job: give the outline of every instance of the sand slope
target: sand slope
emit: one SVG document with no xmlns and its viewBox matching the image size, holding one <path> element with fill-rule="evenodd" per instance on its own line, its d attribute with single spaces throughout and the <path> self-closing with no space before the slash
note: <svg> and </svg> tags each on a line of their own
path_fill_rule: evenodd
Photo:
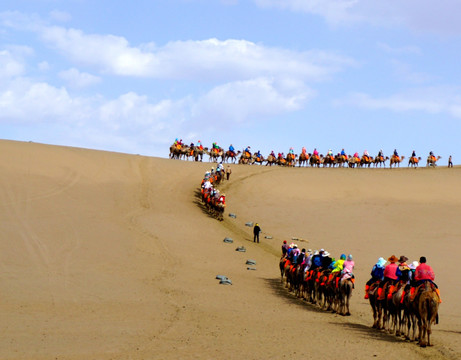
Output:
<svg viewBox="0 0 461 360">
<path fill-rule="evenodd" d="M 1 359 L 302 359 L 315 359 L 347 355 L 347 359 L 389 358 L 390 345 L 397 356 L 414 359 L 437 358 L 460 358 L 461 290 L 456 275 L 456 257 L 460 250 L 461 224 L 458 219 L 461 208 L 460 169 L 289 169 L 234 165 L 231 181 L 223 185 L 228 201 L 228 212 L 237 213 L 237 219 L 226 217 L 221 224 L 203 212 L 194 194 L 209 163 L 196 163 L 30 143 L 0 141 L 0 265 Z M 372 266 L 379 256 L 393 255 L 406 254 L 412 261 L 425 254 L 435 271 L 444 301 L 440 308 L 441 323 L 434 328 L 435 348 L 423 349 L 371 329 L 371 312 L 362 292 Z M 320 311 L 288 294 L 279 281 L 278 260 L 281 241 L 293 237 L 309 239 L 309 243 L 298 243 L 312 249 L 325 248 L 337 257 L 342 252 L 353 253 L 356 263 L 357 286 L 352 301 L 352 316 L 345 318 Z M 259 221 L 265 235 L 274 236 L 258 245 L 251 242 L 251 228 L 244 226 L 247 221 Z M 233 286 L 218 285 L 217 274 L 230 276 Z M 257 271 L 247 271 L 246 259 L 257 259 Z M 247 246 L 247 253 L 236 252 L 235 248 L 241 245 Z M 225 236 L 234 238 L 234 244 L 222 243 Z"/>
</svg>

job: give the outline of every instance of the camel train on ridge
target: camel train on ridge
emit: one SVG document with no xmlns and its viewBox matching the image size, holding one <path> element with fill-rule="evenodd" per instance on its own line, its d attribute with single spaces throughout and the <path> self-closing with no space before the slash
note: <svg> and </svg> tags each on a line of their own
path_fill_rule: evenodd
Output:
<svg viewBox="0 0 461 360">
<path fill-rule="evenodd" d="M 200 148 L 196 146 L 192 148 L 186 144 L 179 147 L 172 145 L 170 149 L 169 159 L 181 159 L 197 161 L 203 161 L 203 156 L 208 155 L 210 162 L 214 162 L 246 164 L 252 165 L 255 164 L 269 166 L 275 165 L 291 167 L 299 166 L 300 167 L 347 167 L 351 168 L 368 167 L 386 167 L 386 162 L 389 161 L 389 168 L 395 167 L 399 167 L 405 158 L 405 156 L 376 156 L 376 157 L 364 155 L 360 157 L 356 154 L 352 155 L 314 155 L 310 153 L 301 153 L 300 155 L 288 153 L 285 157 L 281 153 L 278 156 L 270 155 L 266 157 L 243 151 L 225 151 L 221 148 L 217 149 Z M 437 163 L 441 156 L 428 156 L 427 159 L 426 167 L 436 167 Z M 418 167 L 422 157 L 410 157 L 408 163 L 408 167 Z"/>
</svg>

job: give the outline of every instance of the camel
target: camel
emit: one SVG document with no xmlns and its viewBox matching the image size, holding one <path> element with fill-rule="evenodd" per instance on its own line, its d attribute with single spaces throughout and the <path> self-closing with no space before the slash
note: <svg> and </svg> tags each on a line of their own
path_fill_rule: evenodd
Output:
<svg viewBox="0 0 461 360">
<path fill-rule="evenodd" d="M 213 148 L 208 152 L 209 157 L 209 161 L 218 162 L 219 157 L 221 157 L 223 160 L 224 158 L 224 150 L 221 148 L 217 149 Z"/>
<path fill-rule="evenodd" d="M 404 316 L 404 323 L 406 323 L 407 331 L 404 337 L 408 340 L 413 341 L 415 340 L 417 319 L 416 318 L 416 305 L 412 298 L 409 284 L 405 288 L 404 302 L 403 306 Z M 410 333 L 412 329 L 412 334 Z"/>
<path fill-rule="evenodd" d="M 350 156 L 348 162 L 348 164 L 350 168 L 354 168 L 354 167 L 359 165 L 360 163 L 360 158 L 356 156 Z"/>
<path fill-rule="evenodd" d="M 340 166 L 338 167 L 345 167 L 348 162 L 348 156 L 346 155 L 337 154 L 335 158 L 335 162 Z"/>
<path fill-rule="evenodd" d="M 323 155 L 314 155 L 309 158 L 309 162 L 312 167 L 317 166 L 315 167 L 320 167 L 320 166 L 323 162 Z"/>
<path fill-rule="evenodd" d="M 238 156 L 241 152 L 240 150 L 236 152 L 232 152 L 229 150 L 225 152 L 224 157 L 224 162 L 227 162 L 230 158 L 232 162 L 234 165 L 237 160 Z"/>
<path fill-rule="evenodd" d="M 239 164 L 249 164 L 252 158 L 252 154 L 247 151 L 243 151 L 241 155 L 239 160 Z"/>
<path fill-rule="evenodd" d="M 441 159 L 441 156 L 437 156 L 437 158 L 434 156 L 430 156 L 432 155 L 428 156 L 427 161 L 427 165 L 426 165 L 427 167 L 431 166 L 435 167 L 438 165 L 436 164 L 439 159 Z"/>
<path fill-rule="evenodd" d="M 418 306 L 417 309 L 417 313 L 419 329 L 419 344 L 421 347 L 432 346 L 430 339 L 430 336 L 432 332 L 431 327 L 434 322 L 435 324 L 438 318 L 439 297 L 429 281 L 426 281 L 423 290 L 415 301 L 417 301 Z"/>
<path fill-rule="evenodd" d="M 286 157 L 286 165 L 289 166 L 293 166 L 294 168 L 295 164 L 297 155 L 290 153 L 288 153 Z"/>
<path fill-rule="evenodd" d="M 372 156 L 363 155 L 361 159 L 360 158 L 360 163 L 358 165 L 361 167 L 367 165 L 368 165 L 369 168 L 374 161 L 374 160 Z"/>
<path fill-rule="evenodd" d="M 328 164 L 328 168 L 329 167 L 335 166 L 335 157 L 332 155 L 328 155 L 324 158 L 323 163 L 323 167 L 326 167 Z"/>
<path fill-rule="evenodd" d="M 391 169 L 393 164 L 395 168 L 397 164 L 398 167 L 400 167 L 400 162 L 402 162 L 405 158 L 405 156 L 400 157 L 395 155 L 393 155 L 390 159 L 390 167 Z"/>
<path fill-rule="evenodd" d="M 254 153 L 250 161 L 251 164 L 259 163 L 257 164 L 262 165 L 263 162 L 266 161 L 262 155 L 259 157 L 255 154 Z"/>
<path fill-rule="evenodd" d="M 404 334 L 403 328 L 404 322 L 404 317 L 402 316 L 402 312 L 404 308 L 403 299 L 405 292 L 405 282 L 399 283 L 396 291 L 392 294 L 392 298 L 389 302 L 389 308 L 388 308 L 391 319 L 392 325 L 391 323 L 392 329 L 389 333 L 399 336 Z"/>
<path fill-rule="evenodd" d="M 389 158 L 388 156 L 384 157 L 385 156 L 378 156 L 374 158 L 374 166 L 377 167 L 379 163 L 380 168 L 382 165 L 386 166 L 385 163 Z"/>
<path fill-rule="evenodd" d="M 418 167 L 419 162 L 421 159 L 421 157 L 413 157 L 413 156 L 409 158 L 408 166 L 410 167 L 414 167 L 414 168 Z"/>
<path fill-rule="evenodd" d="M 304 166 L 304 163 L 307 165 L 305 166 L 309 165 L 309 162 L 308 162 L 311 155 L 310 153 L 301 153 L 298 159 L 299 167 Z"/>
<path fill-rule="evenodd" d="M 203 155 L 208 153 L 208 149 L 207 147 L 203 148 L 203 147 L 201 148 L 197 146 L 195 148 L 195 161 L 199 161 L 202 162 L 203 160 Z"/>
<path fill-rule="evenodd" d="M 354 286 L 351 278 L 346 278 L 348 279 L 341 279 L 339 283 L 340 299 L 340 303 L 339 307 L 338 312 L 341 315 L 349 316 L 351 315 L 349 307 L 349 304 L 352 293 Z"/>
<path fill-rule="evenodd" d="M 267 161 L 266 166 L 268 165 L 270 166 L 275 165 L 277 164 L 277 160 L 273 155 L 269 155 L 266 160 Z"/>
<path fill-rule="evenodd" d="M 370 307 L 371 305 L 373 312 L 373 317 L 374 321 L 372 327 L 380 330 L 383 328 L 382 325 L 382 305 L 380 301 L 378 299 L 378 291 L 377 293 L 378 287 L 380 282 L 378 281 L 370 285 L 370 287 L 368 291 Z"/>
</svg>

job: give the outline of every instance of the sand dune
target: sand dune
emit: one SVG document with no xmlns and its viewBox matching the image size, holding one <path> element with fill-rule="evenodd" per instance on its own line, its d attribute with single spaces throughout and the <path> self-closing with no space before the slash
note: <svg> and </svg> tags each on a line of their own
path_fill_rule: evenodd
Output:
<svg viewBox="0 0 461 360">
<path fill-rule="evenodd" d="M 222 186 L 227 195 L 228 212 L 237 213 L 237 219 L 228 217 L 221 223 L 209 217 L 202 209 L 195 195 L 202 175 L 212 165 L 90 150 L 0 140 L 0 211 L 1 321 L 0 359 L 320 359 L 342 356 L 350 359 L 389 358 L 390 354 L 411 359 L 456 359 L 461 357 L 461 289 L 456 276 L 461 233 L 461 223 L 458 219 L 461 208 L 460 168 L 415 169 L 292 169 L 234 165 L 231 180 Z M 371 329 L 372 315 L 362 292 L 371 268 L 379 256 L 393 255 L 407 255 L 413 261 L 425 254 L 436 273 L 436 280 L 442 291 L 443 302 L 440 308 L 440 324 L 434 327 L 434 347 L 425 349 Z M 293 237 L 308 239 L 298 245 L 314 249 L 325 248 L 336 256 L 344 252 L 353 254 L 356 262 L 357 285 L 352 300 L 352 317 L 343 317 L 323 312 L 291 296 L 280 284 L 278 261 L 282 240 Z M 264 231 L 261 245 L 253 243 L 247 221 L 258 221 Z M 227 275 L 234 283 L 230 286 L 218 285 L 217 274 Z M 255 258 L 257 271 L 248 271 L 244 262 Z M 235 252 L 240 244 L 248 248 L 246 253 Z M 227 236 L 234 238 L 233 245 L 221 241 Z"/>
</svg>

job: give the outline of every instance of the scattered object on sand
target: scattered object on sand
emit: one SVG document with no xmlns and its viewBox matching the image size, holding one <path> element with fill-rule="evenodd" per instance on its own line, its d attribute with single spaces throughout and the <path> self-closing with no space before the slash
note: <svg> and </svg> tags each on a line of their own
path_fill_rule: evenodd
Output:
<svg viewBox="0 0 461 360">
<path fill-rule="evenodd" d="M 247 270 L 256 270 L 256 268 L 252 267 L 247 267 Z"/>
<path fill-rule="evenodd" d="M 246 263 L 248 265 L 256 265 L 256 261 L 254 260 L 247 260 Z"/>
<path fill-rule="evenodd" d="M 230 279 L 227 278 L 222 280 L 218 283 L 220 284 L 227 285 L 232 285 L 232 283 Z"/>
<path fill-rule="evenodd" d="M 244 226 L 253 227 L 254 223 L 252 222 L 248 222 L 244 224 L 246 225 Z"/>
<path fill-rule="evenodd" d="M 242 252 L 246 252 L 246 248 L 244 246 L 240 246 L 236 248 L 236 251 Z"/>
<path fill-rule="evenodd" d="M 233 243 L 233 239 L 228 237 L 227 237 L 225 238 L 224 238 L 223 242 L 228 243 Z"/>
<path fill-rule="evenodd" d="M 237 216 L 237 215 L 233 213 L 229 213 L 229 215 L 227 216 L 234 218 L 238 217 Z"/>
<path fill-rule="evenodd" d="M 274 237 L 267 235 L 263 236 L 267 239 L 271 239 Z"/>
<path fill-rule="evenodd" d="M 228 279 L 227 276 L 222 275 L 218 275 L 217 274 L 216 279 L 220 280 L 224 280 Z"/>
<path fill-rule="evenodd" d="M 296 237 L 292 237 L 291 239 L 297 241 L 305 242 L 309 242 L 309 240 Z"/>
</svg>

